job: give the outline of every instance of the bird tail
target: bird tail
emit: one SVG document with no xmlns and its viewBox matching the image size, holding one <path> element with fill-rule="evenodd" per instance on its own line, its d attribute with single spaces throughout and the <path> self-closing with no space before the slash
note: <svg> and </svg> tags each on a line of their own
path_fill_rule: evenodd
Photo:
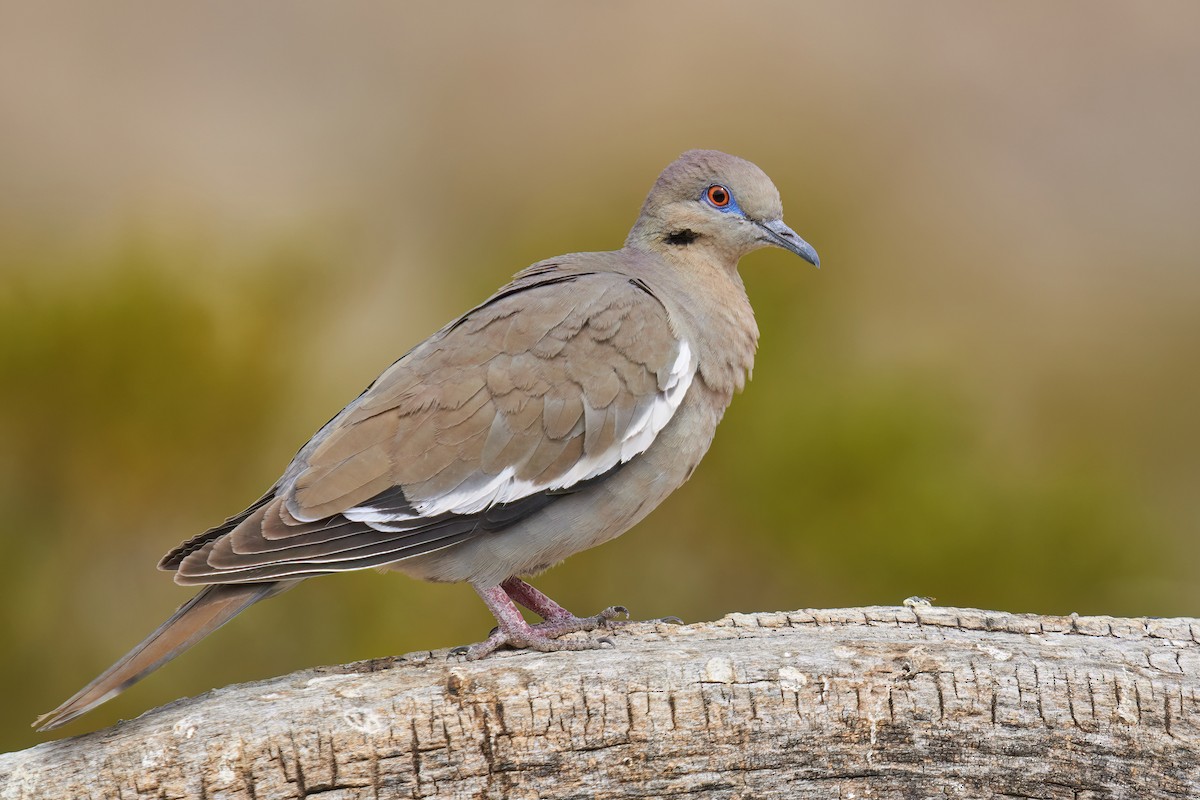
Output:
<svg viewBox="0 0 1200 800">
<path fill-rule="evenodd" d="M 187 649 L 253 604 L 293 586 L 296 581 L 281 581 L 268 583 L 209 585 L 178 609 L 175 614 L 116 663 L 53 711 L 39 717 L 33 724 L 40 732 L 56 728 L 104 703 Z"/>
</svg>

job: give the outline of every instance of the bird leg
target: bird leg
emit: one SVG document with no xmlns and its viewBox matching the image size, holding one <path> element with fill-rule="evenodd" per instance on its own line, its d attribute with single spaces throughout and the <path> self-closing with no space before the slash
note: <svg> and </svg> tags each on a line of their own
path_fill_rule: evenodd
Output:
<svg viewBox="0 0 1200 800">
<path fill-rule="evenodd" d="M 594 617 L 580 618 L 574 616 L 528 584 L 518 579 L 509 579 L 500 585 L 476 590 L 498 622 L 498 626 L 487 639 L 465 649 L 468 660 L 479 659 L 502 647 L 525 648 L 546 652 L 595 649 L 613 643 L 606 638 L 560 641 L 557 637 L 573 632 L 594 630 L 613 618 L 627 612 L 621 607 L 608 608 Z M 514 603 L 515 599 L 547 621 L 532 626 L 524 619 Z"/>
<path fill-rule="evenodd" d="M 555 635 L 578 631 L 591 631 L 598 627 L 610 627 L 631 622 L 628 609 L 623 606 L 612 606 L 605 609 L 595 616 L 582 618 L 576 617 L 533 586 L 522 580 L 514 577 L 502 582 L 501 586 L 513 601 L 541 616 L 546 621 L 531 627 L 540 631 L 559 631 Z M 676 616 L 667 616 L 643 621 L 680 625 L 684 624 L 683 620 Z"/>
<path fill-rule="evenodd" d="M 552 638 L 568 633 L 582 631 L 591 631 L 601 627 L 621 616 L 628 618 L 629 610 L 622 606 L 612 606 L 591 617 L 576 617 L 539 590 L 521 579 L 513 577 L 501 583 L 501 588 L 516 603 L 532 611 L 545 621 L 530 627 Z"/>
</svg>

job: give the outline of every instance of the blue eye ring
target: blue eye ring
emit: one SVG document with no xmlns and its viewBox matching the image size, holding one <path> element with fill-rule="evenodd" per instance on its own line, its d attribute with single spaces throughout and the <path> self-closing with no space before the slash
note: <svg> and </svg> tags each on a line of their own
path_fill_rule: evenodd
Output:
<svg viewBox="0 0 1200 800">
<path fill-rule="evenodd" d="M 734 204 L 732 192 L 727 187 L 720 184 L 712 184 L 704 191 L 703 196 L 704 200 L 710 205 L 718 210 L 724 211 L 731 210 L 737 206 Z"/>
</svg>

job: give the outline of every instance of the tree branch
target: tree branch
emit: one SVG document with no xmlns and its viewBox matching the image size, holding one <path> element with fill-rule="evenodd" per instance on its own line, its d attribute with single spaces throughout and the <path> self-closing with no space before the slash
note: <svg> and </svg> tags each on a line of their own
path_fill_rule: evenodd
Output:
<svg viewBox="0 0 1200 800">
<path fill-rule="evenodd" d="M 441 651 L 306 671 L 178 701 L 106 730 L 0 756 L 0 798 L 227 798 L 240 800 L 444 797 L 531 798 L 612 798 L 684 796 L 727 798 L 1165 798 L 1200 797 L 1200 620 L 1051 617 L 937 607 L 872 608 L 733 615 L 698 625 L 632 624 L 618 629 L 615 649 L 549 654 L 512 651 L 471 663 Z"/>
</svg>

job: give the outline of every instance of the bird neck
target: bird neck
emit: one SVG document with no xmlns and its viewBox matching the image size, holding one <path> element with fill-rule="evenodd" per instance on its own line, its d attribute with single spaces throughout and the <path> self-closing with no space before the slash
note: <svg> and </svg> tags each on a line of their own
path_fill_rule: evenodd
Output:
<svg viewBox="0 0 1200 800">
<path fill-rule="evenodd" d="M 735 392 L 742 390 L 752 369 L 759 331 L 735 260 L 722 259 L 701 248 L 665 252 L 658 248 L 645 248 L 636 243 L 626 249 L 638 252 L 639 271 L 652 287 L 663 287 L 667 291 L 655 292 L 666 304 L 678 330 L 689 342 L 697 356 L 700 376 L 704 384 L 728 403 Z M 675 298 L 686 298 L 686 302 L 677 302 Z"/>
<path fill-rule="evenodd" d="M 737 264 L 742 253 L 720 243 L 719 239 L 693 227 L 680 226 L 668 227 L 660 225 L 639 225 L 630 232 L 625 244 L 626 248 L 634 249 L 654 255 L 675 266 L 682 271 L 702 275 L 715 270 L 728 276 L 740 287 L 741 281 L 737 273 Z"/>
</svg>

